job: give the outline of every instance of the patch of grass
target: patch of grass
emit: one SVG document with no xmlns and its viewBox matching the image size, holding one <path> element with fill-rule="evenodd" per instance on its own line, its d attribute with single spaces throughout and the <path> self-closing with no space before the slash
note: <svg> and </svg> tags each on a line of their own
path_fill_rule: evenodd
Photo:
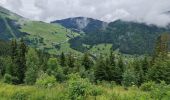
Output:
<svg viewBox="0 0 170 100">
<path fill-rule="evenodd" d="M 94 55 L 98 56 L 99 54 L 100 53 L 104 55 L 109 55 L 111 47 L 112 47 L 112 44 L 98 44 L 100 45 L 96 45 L 92 47 L 92 48 L 88 51 Z"/>
<path fill-rule="evenodd" d="M 29 34 L 26 38 L 30 43 L 30 45 L 37 48 L 38 49 L 44 50 L 51 54 L 60 54 L 62 52 L 72 52 L 79 53 L 79 52 L 74 50 L 70 48 L 70 46 L 68 42 L 71 38 L 77 37 L 80 34 L 71 31 L 71 30 L 65 28 L 60 25 L 44 23 L 45 22 L 27 22 L 21 27 L 21 31 Z"/>
</svg>

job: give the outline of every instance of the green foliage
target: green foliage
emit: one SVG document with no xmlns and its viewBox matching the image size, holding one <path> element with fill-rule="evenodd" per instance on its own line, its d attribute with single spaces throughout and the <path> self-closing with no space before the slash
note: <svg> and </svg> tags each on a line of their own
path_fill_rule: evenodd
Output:
<svg viewBox="0 0 170 100">
<path fill-rule="evenodd" d="M 168 59 L 165 60 L 157 59 L 153 66 L 151 66 L 151 68 L 149 70 L 148 74 L 149 80 L 152 80 L 159 83 L 159 82 L 164 81 L 168 84 L 170 83 L 170 76 L 169 71 L 170 73 L 170 66 L 169 68 L 170 64 L 170 60 Z"/>
<path fill-rule="evenodd" d="M 96 80 L 100 80 L 101 81 L 106 79 L 108 75 L 107 76 L 108 72 L 107 74 L 106 69 L 105 63 L 102 57 L 100 57 L 97 62 L 95 70 L 95 76 Z"/>
<path fill-rule="evenodd" d="M 52 75 L 55 76 L 57 81 L 62 82 L 65 80 L 66 76 L 65 76 L 62 68 L 58 63 L 56 58 L 49 58 L 48 63 L 47 61 L 47 65 L 48 69 L 47 67 L 47 73 L 48 75 Z"/>
<path fill-rule="evenodd" d="M 83 57 L 82 64 L 85 68 L 86 70 L 90 69 L 91 66 L 92 68 L 93 64 L 93 63 L 88 53 L 85 53 Z"/>
<path fill-rule="evenodd" d="M 18 78 L 13 76 L 9 74 L 5 74 L 4 77 L 4 82 L 10 84 L 17 84 L 18 80 Z"/>
<path fill-rule="evenodd" d="M 26 59 L 25 55 L 26 57 L 27 48 L 26 43 L 25 45 L 23 38 L 22 40 L 21 38 L 20 43 L 18 47 L 18 51 L 17 64 L 17 76 L 19 80 L 19 83 L 23 83 L 24 81 L 26 69 Z"/>
<path fill-rule="evenodd" d="M 68 67 L 73 68 L 75 67 L 75 59 L 74 55 L 70 52 L 68 55 L 67 63 Z"/>
<path fill-rule="evenodd" d="M 48 68 L 47 69 L 47 73 L 50 75 L 52 75 L 56 76 L 56 72 L 57 72 L 59 65 L 56 58 L 49 58 L 49 59 L 47 63 Z"/>
<path fill-rule="evenodd" d="M 10 84 L 12 83 L 12 76 L 9 74 L 5 74 L 4 77 L 4 82 Z"/>
<path fill-rule="evenodd" d="M 123 75 L 123 79 L 122 83 L 125 88 L 127 88 L 137 84 L 137 78 L 133 70 L 131 70 L 127 69 L 124 73 Z"/>
<path fill-rule="evenodd" d="M 167 97 L 167 100 L 168 100 L 168 95 L 167 94 L 169 90 L 170 92 L 170 89 L 167 84 L 163 81 L 159 84 L 156 84 L 155 88 L 152 89 L 151 93 L 151 97 L 155 100 L 166 100 L 165 97 Z"/>
<path fill-rule="evenodd" d="M 48 88 L 54 86 L 56 82 L 56 78 L 53 76 L 49 76 L 48 74 L 44 73 L 43 74 L 42 73 L 36 81 L 36 85 L 39 87 L 41 87 Z"/>
<path fill-rule="evenodd" d="M 63 67 L 67 66 L 66 65 L 66 58 L 64 53 L 62 52 L 60 56 L 60 65 Z"/>
<path fill-rule="evenodd" d="M 77 74 L 71 74 L 70 76 L 69 74 L 69 79 L 68 83 L 69 87 L 69 97 L 71 100 L 75 100 L 80 99 L 86 96 L 88 93 L 89 86 L 91 85 L 89 81 L 86 79 L 79 78 L 81 77 Z"/>
<path fill-rule="evenodd" d="M 17 91 L 19 92 L 15 92 L 11 98 L 13 100 L 27 100 L 27 99 L 29 95 L 28 93 Z"/>
<path fill-rule="evenodd" d="M 28 53 L 26 55 L 26 62 L 27 70 L 25 74 L 25 82 L 26 84 L 33 85 L 36 81 L 38 71 L 39 67 L 39 58 L 37 52 L 33 49 L 31 47 L 28 51 Z"/>
<path fill-rule="evenodd" d="M 150 82 L 143 83 L 140 88 L 142 91 L 150 91 L 154 89 L 156 85 L 155 82 L 149 81 Z"/>
<path fill-rule="evenodd" d="M 70 74 L 69 77 L 68 84 L 69 94 L 69 98 L 72 100 L 82 100 L 82 99 L 87 97 L 89 95 L 96 96 L 101 94 L 102 92 L 103 91 L 98 89 L 98 91 L 95 86 L 90 83 L 88 79 L 84 79 L 79 76 L 79 74 Z"/>
<path fill-rule="evenodd" d="M 137 78 L 137 85 L 140 86 L 145 80 L 145 78 L 143 68 L 141 62 L 141 60 L 139 60 L 136 58 L 133 63 L 133 66 L 135 74 Z"/>
</svg>

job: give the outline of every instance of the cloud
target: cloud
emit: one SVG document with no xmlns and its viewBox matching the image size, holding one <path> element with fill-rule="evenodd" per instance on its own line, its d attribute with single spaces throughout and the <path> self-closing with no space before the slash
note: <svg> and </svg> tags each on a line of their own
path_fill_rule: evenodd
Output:
<svg viewBox="0 0 170 100">
<path fill-rule="evenodd" d="M 25 17 L 36 20 L 40 20 L 48 22 L 54 20 L 66 18 L 71 17 L 81 16 L 90 17 L 98 19 L 109 22 L 115 20 L 120 19 L 128 21 L 132 21 L 143 22 L 149 24 L 154 24 L 160 26 L 166 26 L 169 22 L 170 24 L 170 15 L 165 14 L 162 12 L 170 11 L 170 0 L 0 0 L 0 5 L 1 5 Z"/>
</svg>

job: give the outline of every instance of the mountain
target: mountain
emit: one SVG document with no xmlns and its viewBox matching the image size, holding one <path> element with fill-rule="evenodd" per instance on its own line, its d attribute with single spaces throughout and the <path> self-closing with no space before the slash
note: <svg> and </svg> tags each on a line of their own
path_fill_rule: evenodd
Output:
<svg viewBox="0 0 170 100">
<path fill-rule="evenodd" d="M 70 44 L 68 42 L 70 39 L 75 37 L 79 35 L 79 34 L 68 29 L 58 24 L 52 24 L 39 21 L 33 21 L 29 20 L 10 11 L 2 7 L 0 7 L 0 40 L 4 40 L 7 41 L 12 39 L 13 38 L 14 38 L 18 40 L 21 38 L 23 38 L 29 46 L 42 50 L 51 54 L 60 54 L 62 51 L 67 53 L 68 52 L 73 52 L 80 53 L 70 48 Z"/>
<path fill-rule="evenodd" d="M 107 25 L 107 23 L 102 21 L 90 18 L 84 17 L 76 17 L 72 18 L 69 18 L 61 20 L 57 20 L 50 23 L 56 23 L 60 24 L 65 27 L 77 32 L 79 32 L 90 33 L 100 29 L 105 29 Z"/>
<path fill-rule="evenodd" d="M 12 12 L 11 12 L 8 10 L 2 7 L 0 7 L 0 39 L 7 40 L 8 40 L 12 38 L 18 38 L 23 36 L 27 34 L 25 33 L 23 33 L 19 31 L 20 26 L 19 22 L 22 20 L 24 20 L 24 18 Z"/>
<path fill-rule="evenodd" d="M 62 20 L 58 20 L 51 23 L 47 23 L 39 21 L 33 21 L 29 20 L 10 11 L 0 6 L 0 40 L 10 40 L 14 38 L 18 39 L 23 38 L 29 46 L 42 50 L 51 54 L 57 55 L 63 52 L 67 53 L 69 52 L 73 52 L 77 54 L 81 54 L 81 52 L 89 52 L 95 55 L 102 53 L 104 54 L 108 54 L 110 49 L 117 50 L 123 53 L 130 54 L 140 54 L 149 53 L 153 52 L 153 50 L 156 40 L 156 38 L 165 32 L 170 32 L 169 28 L 162 28 L 152 25 L 147 25 L 143 23 L 132 22 L 128 22 L 120 20 L 115 21 L 110 23 L 108 23 L 98 20 L 90 18 L 80 17 L 70 18 Z"/>
<path fill-rule="evenodd" d="M 98 30 L 95 32 L 90 33 L 85 35 L 86 36 L 80 36 L 71 40 L 70 39 L 71 47 L 74 48 L 76 50 L 83 52 L 90 51 L 90 49 L 97 45 L 102 44 L 112 44 L 113 51 L 118 49 L 120 52 L 128 54 L 140 54 L 149 53 L 153 52 L 153 50 L 157 37 L 161 35 L 162 33 L 166 32 L 170 32 L 170 30 L 166 28 L 162 28 L 152 25 L 147 25 L 143 23 L 132 22 L 128 22 L 120 20 L 119 20 L 109 23 L 105 30 Z M 88 47 L 86 46 L 87 44 L 88 46 Z"/>
</svg>

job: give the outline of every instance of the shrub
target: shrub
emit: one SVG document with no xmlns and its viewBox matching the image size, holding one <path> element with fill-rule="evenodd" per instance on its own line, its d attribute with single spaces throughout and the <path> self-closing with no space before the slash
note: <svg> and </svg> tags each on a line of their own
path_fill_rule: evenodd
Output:
<svg viewBox="0 0 170 100">
<path fill-rule="evenodd" d="M 120 94 L 114 92 L 109 96 L 109 100 L 121 100 L 121 98 Z"/>
<path fill-rule="evenodd" d="M 102 94 L 103 92 L 103 90 L 101 88 L 94 85 L 92 85 L 90 93 L 91 96 L 97 96 Z"/>
<path fill-rule="evenodd" d="M 169 90 L 168 86 L 163 80 L 160 84 L 156 84 L 155 88 L 153 88 L 153 90 L 151 92 L 151 97 L 155 100 L 163 100 L 164 97 L 166 97 Z"/>
<path fill-rule="evenodd" d="M 41 87 L 45 87 L 45 88 L 54 86 L 56 82 L 56 78 L 53 76 L 49 76 L 49 75 L 45 73 L 41 75 L 36 81 L 36 85 Z"/>
<path fill-rule="evenodd" d="M 123 79 L 122 83 L 126 90 L 128 87 L 138 84 L 137 83 L 137 79 L 133 70 L 128 70 L 126 71 L 125 71 L 123 75 Z"/>
<path fill-rule="evenodd" d="M 98 88 L 91 84 L 89 80 L 87 79 L 88 78 L 84 79 L 79 76 L 79 74 L 75 73 L 77 74 L 70 74 L 69 77 L 68 85 L 69 89 L 69 94 L 68 92 L 69 99 L 74 100 L 86 98 L 88 95 L 96 96 L 101 94 L 102 92 L 102 90 Z"/>
<path fill-rule="evenodd" d="M 10 84 L 12 83 L 12 76 L 9 74 L 5 74 L 4 77 L 4 82 Z"/>
<path fill-rule="evenodd" d="M 55 75 L 57 81 L 60 82 L 61 82 L 65 81 L 67 77 L 66 76 L 64 73 L 62 68 L 60 67 L 59 66 L 56 73 L 56 77 Z"/>
<path fill-rule="evenodd" d="M 29 95 L 28 93 L 22 91 L 18 91 L 16 92 L 12 95 L 11 100 L 27 100 Z"/>
<path fill-rule="evenodd" d="M 156 85 L 155 82 L 150 82 L 152 81 L 145 83 L 142 84 L 140 88 L 141 88 L 142 91 L 150 91 L 154 89 Z"/>
</svg>

